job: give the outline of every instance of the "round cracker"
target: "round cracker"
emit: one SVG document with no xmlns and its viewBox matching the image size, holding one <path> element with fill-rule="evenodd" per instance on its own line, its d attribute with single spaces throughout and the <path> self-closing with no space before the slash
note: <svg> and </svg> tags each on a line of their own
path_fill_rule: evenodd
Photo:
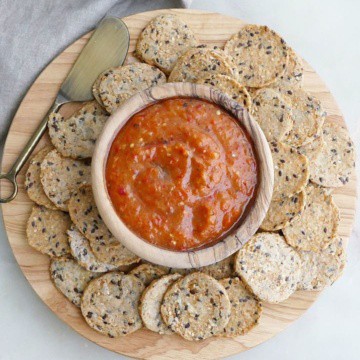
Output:
<svg viewBox="0 0 360 360">
<path fill-rule="evenodd" d="M 299 254 L 302 261 L 302 275 L 298 286 L 298 290 L 320 291 L 334 283 L 342 274 L 346 261 L 346 256 L 342 238 L 334 237 L 331 241 L 327 248 L 319 252 L 305 251 L 299 251 Z"/>
<path fill-rule="evenodd" d="M 233 267 L 234 261 L 234 255 L 229 256 L 231 257 L 226 258 L 223 260 L 211 265 L 199 268 L 197 270 L 202 272 L 218 280 L 232 276 L 234 271 Z"/>
<path fill-rule="evenodd" d="M 143 282 L 145 286 L 148 286 L 154 280 L 158 279 L 162 276 L 168 274 L 169 270 L 169 269 L 165 267 L 147 263 L 138 266 L 130 271 L 130 273 L 139 279 Z"/>
<path fill-rule="evenodd" d="M 206 85 L 211 86 L 223 92 L 227 95 L 232 99 L 248 110 L 250 110 L 252 101 L 248 92 L 247 89 L 230 76 L 218 74 L 212 74 L 212 75 L 201 78 L 197 80 L 197 83 Z"/>
<path fill-rule="evenodd" d="M 68 211 L 68 204 L 71 194 L 83 184 L 89 184 L 91 180 L 91 170 L 90 166 L 78 160 L 74 160 L 69 158 L 65 158 L 58 153 L 57 150 L 53 150 L 46 155 L 41 165 L 41 171 L 40 176 L 42 185 L 47 196 L 54 204 L 58 208 L 64 211 Z"/>
<path fill-rule="evenodd" d="M 252 112 L 253 116 L 260 126 L 268 141 L 280 141 L 288 135 L 292 128 L 294 122 L 291 108 L 277 91 L 269 88 L 265 88 L 257 91 L 253 99 Z"/>
<path fill-rule="evenodd" d="M 81 303 L 81 311 L 88 325 L 95 330 L 112 338 L 127 335 L 141 328 L 142 322 L 138 310 L 139 299 L 144 288 L 144 284 L 133 275 L 127 275 L 116 272 L 110 272 L 90 282 L 84 292 Z"/>
<path fill-rule="evenodd" d="M 144 324 L 149 330 L 162 334 L 172 334 L 173 332 L 164 322 L 161 316 L 160 309 L 163 298 L 165 293 L 170 286 L 177 280 L 182 277 L 180 274 L 172 274 L 163 276 L 159 279 L 153 281 L 150 286 L 147 287 L 141 296 L 139 308 L 140 315 Z"/>
<path fill-rule="evenodd" d="M 339 223 L 339 211 L 332 198 L 332 195 L 330 194 L 322 188 L 316 185 L 309 184 L 306 188 L 306 205 L 301 217 L 294 221 L 282 230 L 287 242 L 292 246 L 300 250 L 313 251 L 317 252 L 327 247 L 333 238 L 336 236 Z"/>
<path fill-rule="evenodd" d="M 190 48 L 196 46 L 197 42 L 193 32 L 185 22 L 175 15 L 169 14 L 164 14 L 156 17 L 150 21 L 140 34 L 136 46 L 136 55 L 148 64 L 156 66 L 166 74 L 170 74 L 170 73 L 179 57 L 183 54 Z"/>
<path fill-rule="evenodd" d="M 273 88 L 279 92 L 283 94 L 287 94 L 287 92 L 297 88 L 301 88 L 302 84 L 304 70 L 301 58 L 295 53 L 293 49 L 288 48 L 288 53 L 289 57 L 288 62 L 284 74 L 279 77 L 271 86 Z"/>
<path fill-rule="evenodd" d="M 252 87 L 263 87 L 272 83 L 284 74 L 288 61 L 288 49 L 286 43 L 278 34 L 271 30 L 267 26 L 251 25 L 245 25 L 235 34 L 225 43 L 225 50 L 229 55 L 233 57 L 237 66 L 237 76 L 238 80 L 243 86 Z"/>
<path fill-rule="evenodd" d="M 302 89 L 294 89 L 286 91 L 286 101 L 288 101 L 292 109 L 294 124 L 292 129 L 286 138 L 286 142 L 291 145 L 297 147 L 310 143 L 315 139 L 320 136 L 325 116 L 325 113 L 322 108 L 320 101 Z"/>
<path fill-rule="evenodd" d="M 273 159 L 274 169 L 274 187 L 272 199 L 274 201 L 289 197 L 303 190 L 308 182 L 309 178 L 309 166 L 307 157 L 301 154 L 295 149 L 283 143 L 273 141 L 269 143 Z"/>
<path fill-rule="evenodd" d="M 104 105 L 101 99 L 100 95 L 100 91 L 99 86 L 103 76 L 107 71 L 108 70 L 106 70 L 101 73 L 100 74 L 97 78 L 93 84 L 92 88 L 92 92 L 95 99 L 100 105 L 100 106 L 104 107 Z"/>
<path fill-rule="evenodd" d="M 195 272 L 188 275 L 174 283 L 165 294 L 161 308 L 161 313 L 164 321 L 172 330 L 188 340 L 202 340 L 222 332 L 223 328 L 227 325 L 230 317 L 231 307 L 229 299 L 225 289 L 217 280 L 205 274 L 199 272 Z"/>
<path fill-rule="evenodd" d="M 116 270 L 117 268 L 116 266 L 99 261 L 95 256 L 92 250 L 89 242 L 73 224 L 70 229 L 67 231 L 70 248 L 72 256 L 76 259 L 81 266 L 90 271 L 95 272 L 106 272 Z"/>
<path fill-rule="evenodd" d="M 355 155 L 354 144 L 350 137 L 346 128 L 339 124 L 327 121 L 323 126 L 322 135 L 324 141 L 324 145 L 320 150 L 319 154 L 315 158 L 311 167 L 310 180 L 322 186 L 329 187 L 339 187 L 345 185 L 349 180 L 349 178 L 355 166 Z"/>
<path fill-rule="evenodd" d="M 175 65 L 168 79 L 169 82 L 190 82 L 194 83 L 199 79 L 215 74 L 226 75 L 234 78 L 233 64 L 231 58 L 220 49 L 213 49 L 205 47 L 198 47 L 189 50 L 183 55 L 179 59 Z"/>
<path fill-rule="evenodd" d="M 69 212 L 72 220 L 78 229 L 89 241 L 91 247 L 96 258 L 102 262 L 116 267 L 124 265 L 129 265 L 141 261 L 138 257 L 121 244 L 112 234 L 108 229 L 102 219 L 98 211 L 92 192 L 91 186 L 83 186 L 75 193 L 72 196 L 69 203 Z"/>
<path fill-rule="evenodd" d="M 40 178 L 40 166 L 45 157 L 53 148 L 47 145 L 38 152 L 31 158 L 29 166 L 25 176 L 25 188 L 30 199 L 39 205 L 41 205 L 53 210 L 56 210 L 57 208 L 53 203 L 46 195 L 42 186 Z"/>
<path fill-rule="evenodd" d="M 65 119 L 58 113 L 51 113 L 49 117 L 48 124 L 50 139 L 54 146 L 62 156 L 77 159 L 83 159 L 92 157 L 96 141 L 102 130 L 104 125 L 108 118 L 107 114 L 97 102 L 93 101 L 87 103 L 69 118 Z"/>
<path fill-rule="evenodd" d="M 260 228 L 265 231 L 276 231 L 284 228 L 297 219 L 301 214 L 304 209 L 306 202 L 306 195 L 305 191 L 303 191 L 290 197 L 279 200 L 272 201 L 269 208 L 265 218 L 261 224 Z"/>
<path fill-rule="evenodd" d="M 107 70 L 100 80 L 99 88 L 101 100 L 107 111 L 111 114 L 129 98 L 138 92 L 146 89 L 150 87 L 166 83 L 166 78 L 165 74 L 155 67 L 142 63 L 133 63 L 128 65 Z"/>
<path fill-rule="evenodd" d="M 271 303 L 278 303 L 285 300 L 296 290 L 301 274 L 301 261 L 299 256 L 295 250 L 287 244 L 283 236 L 275 233 L 259 233 L 254 236 L 238 251 L 235 261 L 235 270 L 244 282 L 259 299 Z"/>
<path fill-rule="evenodd" d="M 231 305 L 231 312 L 230 319 L 228 323 L 221 334 L 221 336 L 228 337 L 234 337 L 245 334 L 258 324 L 262 311 L 262 305 L 250 291 L 245 286 L 239 278 L 235 277 L 236 278 L 227 278 L 219 281 L 225 288 L 229 297 Z"/>
<path fill-rule="evenodd" d="M 324 147 L 324 142 L 322 134 L 321 136 L 315 139 L 311 142 L 307 144 L 297 148 L 299 152 L 307 157 L 309 161 L 309 177 L 310 179 L 314 177 L 315 169 L 316 171 L 315 159 L 317 158 Z"/>
<path fill-rule="evenodd" d="M 38 251 L 51 257 L 57 257 L 70 254 L 70 248 L 69 246 L 66 231 L 70 228 L 71 224 L 70 217 L 66 213 L 56 210 L 49 209 L 43 206 L 34 205 L 27 223 L 26 233 L 29 245 Z"/>
<path fill-rule="evenodd" d="M 99 275 L 90 271 L 86 270 L 82 267 L 73 259 L 68 258 L 64 257 L 58 258 L 52 258 L 50 265 L 50 274 L 54 284 L 58 290 L 70 300 L 76 306 L 80 307 L 81 299 L 84 290 L 88 283 Z"/>
</svg>

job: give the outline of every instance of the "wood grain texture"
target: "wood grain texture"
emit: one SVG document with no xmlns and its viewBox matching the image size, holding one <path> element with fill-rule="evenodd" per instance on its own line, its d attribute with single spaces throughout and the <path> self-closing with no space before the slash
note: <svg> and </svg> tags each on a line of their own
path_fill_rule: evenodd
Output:
<svg viewBox="0 0 360 360">
<path fill-rule="evenodd" d="M 92 161 L 92 185 L 95 200 L 100 213 L 104 221 L 112 233 L 130 250 L 140 257 L 151 262 L 165 266 L 179 268 L 196 268 L 212 264 L 228 257 L 241 248 L 258 229 L 262 222 L 270 205 L 274 181 L 274 175 L 272 157 L 267 141 L 257 122 L 248 115 L 247 111 L 234 101 L 225 95 L 207 86 L 188 83 L 169 83 L 145 90 L 135 95 L 125 103 L 108 119 L 101 135 L 97 142 Z M 180 252 L 163 249 L 148 243 L 139 237 L 126 226 L 116 212 L 113 206 L 107 190 L 105 173 L 107 160 L 111 145 L 121 129 L 133 115 L 146 107 L 159 101 L 173 97 L 194 97 L 209 101 L 221 106 L 234 116 L 252 138 L 257 157 L 258 175 L 257 189 L 253 202 L 242 218 L 238 225 L 222 240 L 214 244 L 198 249 Z"/>
<path fill-rule="evenodd" d="M 54 288 L 50 280 L 48 271 L 49 261 L 47 257 L 37 252 L 28 246 L 25 235 L 25 226 L 32 205 L 24 190 L 24 169 L 19 176 L 20 191 L 18 196 L 12 203 L 3 205 L 3 213 L 5 228 L 15 256 L 24 274 L 40 298 L 66 323 L 86 338 L 110 350 L 132 357 L 144 359 L 217 359 L 247 350 L 265 341 L 283 330 L 309 308 L 319 294 L 315 292 L 297 292 L 289 299 L 281 304 L 265 305 L 261 323 L 248 334 L 235 339 L 215 338 L 195 343 L 189 342 L 176 336 L 160 336 L 144 329 L 121 339 L 111 339 L 97 333 L 88 327 L 82 318 L 79 310 Z M 53 101 L 62 81 L 91 34 L 87 34 L 69 47 L 50 64 L 37 79 L 25 97 L 15 117 L 5 145 L 2 166 L 2 170 L 8 170 L 46 112 Z M 130 52 L 126 62 L 134 61 L 133 53 L 137 37 L 142 29 L 150 19 L 159 14 L 172 12 L 182 17 L 194 30 L 200 42 L 221 46 L 243 24 L 241 20 L 223 15 L 192 10 L 163 10 L 134 15 L 124 19 L 130 30 L 131 37 Z M 356 182 L 354 173 L 349 184 L 334 191 L 334 199 L 340 210 L 341 220 L 339 230 L 340 235 L 347 239 L 351 232 L 355 214 Z M 331 121 L 344 123 L 341 113 L 334 99 L 322 80 L 309 65 L 305 64 L 304 88 L 322 101 Z M 38 148 L 49 142 L 48 137 L 43 138 Z M 7 186 L 2 184 L 1 191 L 6 192 Z"/>
</svg>

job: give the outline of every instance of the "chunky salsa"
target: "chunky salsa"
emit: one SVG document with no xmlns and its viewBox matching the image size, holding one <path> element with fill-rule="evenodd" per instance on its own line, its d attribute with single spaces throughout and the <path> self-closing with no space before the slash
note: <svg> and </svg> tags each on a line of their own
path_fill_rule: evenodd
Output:
<svg viewBox="0 0 360 360">
<path fill-rule="evenodd" d="M 218 106 L 205 101 L 191 98 L 174 98 L 159 102 L 144 109 L 133 116 L 117 135 L 111 147 L 107 161 L 106 174 L 107 189 L 115 209 L 122 220 L 130 229 L 145 240 L 162 248 L 179 251 L 193 249 L 212 243 L 219 239 L 239 220 L 254 193 L 257 181 L 257 164 L 251 141 L 245 131 L 231 115 Z"/>
</svg>

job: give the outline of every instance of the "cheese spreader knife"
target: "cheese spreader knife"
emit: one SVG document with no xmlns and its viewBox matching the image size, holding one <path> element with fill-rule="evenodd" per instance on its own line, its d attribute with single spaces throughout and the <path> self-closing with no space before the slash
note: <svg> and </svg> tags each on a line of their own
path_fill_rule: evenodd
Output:
<svg viewBox="0 0 360 360">
<path fill-rule="evenodd" d="M 87 101 L 93 99 L 92 88 L 93 84 L 101 72 L 111 67 L 122 65 L 125 60 L 129 46 L 129 32 L 124 22 L 118 18 L 112 17 L 108 17 L 101 21 L 80 54 L 61 87 L 52 106 L 26 145 L 11 169 L 6 173 L 0 175 L 0 180 L 5 179 L 11 182 L 13 186 L 13 191 L 8 197 L 0 198 L 0 203 L 6 203 L 12 201 L 16 196 L 18 192 L 18 186 L 16 179 L 18 173 L 26 162 L 46 130 L 47 126 L 48 117 L 50 113 L 57 112 L 62 105 L 69 102 L 78 101 Z"/>
</svg>

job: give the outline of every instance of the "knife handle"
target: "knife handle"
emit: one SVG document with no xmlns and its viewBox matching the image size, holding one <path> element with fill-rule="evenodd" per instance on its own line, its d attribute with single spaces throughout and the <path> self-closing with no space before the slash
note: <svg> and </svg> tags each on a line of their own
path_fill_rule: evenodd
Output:
<svg viewBox="0 0 360 360">
<path fill-rule="evenodd" d="M 58 96 L 55 100 L 53 104 L 39 125 L 34 133 L 29 140 L 24 148 L 11 168 L 7 173 L 0 174 L 0 180 L 4 179 L 8 181 L 12 184 L 12 193 L 3 199 L 3 191 L 0 197 L 0 203 L 7 203 L 13 200 L 16 196 L 18 192 L 18 185 L 16 179 L 17 175 L 24 165 L 28 159 L 38 143 L 45 132 L 47 127 L 48 118 L 51 113 L 59 111 L 60 106 L 66 101 L 61 101 L 62 99 Z"/>
</svg>

